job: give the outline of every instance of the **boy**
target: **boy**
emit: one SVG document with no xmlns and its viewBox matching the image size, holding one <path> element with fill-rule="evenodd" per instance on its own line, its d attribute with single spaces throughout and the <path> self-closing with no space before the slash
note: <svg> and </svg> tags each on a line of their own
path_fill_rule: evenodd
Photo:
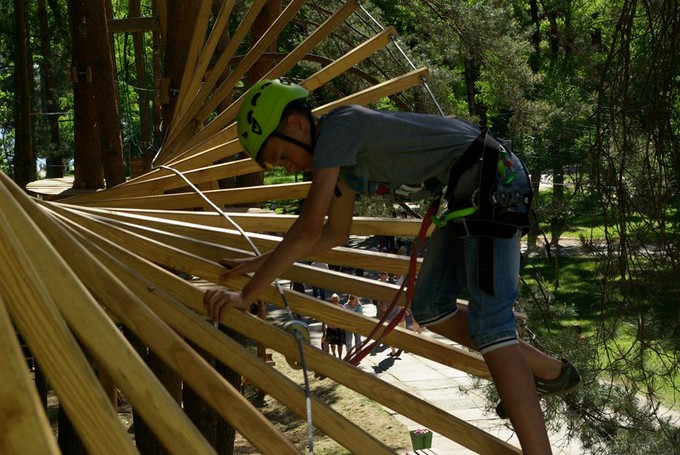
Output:
<svg viewBox="0 0 680 455">
<path fill-rule="evenodd" d="M 240 141 L 247 153 L 264 168 L 280 166 L 291 172 L 313 172 L 312 183 L 301 214 L 276 249 L 258 257 L 223 261 L 229 275 L 255 273 L 242 290 L 233 292 L 222 289 L 207 290 L 204 300 L 208 315 L 217 321 L 226 308 L 247 309 L 263 290 L 297 260 L 313 253 L 344 244 L 349 235 L 356 193 L 391 195 L 413 194 L 413 184 L 423 184 L 420 189 L 434 188 L 434 193 L 448 184 L 447 198 L 454 220 L 435 232 L 421 270 L 413 301 L 412 315 L 423 326 L 482 353 L 525 453 L 545 455 L 552 453 L 537 395 L 536 385 L 548 385 L 549 393 L 563 392 L 578 384 L 578 375 L 568 362 L 564 363 L 518 340 L 515 328 L 513 306 L 518 290 L 520 247 L 520 228 L 505 219 L 502 228 L 483 231 L 488 224 L 478 223 L 483 211 L 492 218 L 503 211 L 512 219 L 516 208 L 529 202 L 515 182 L 528 184 L 528 178 L 520 162 L 506 153 L 500 144 L 477 127 L 457 119 L 403 112 L 378 112 L 358 106 L 342 106 L 320 118 L 315 118 L 305 101 L 308 95 L 306 89 L 289 81 L 279 79 L 257 83 L 246 94 L 237 119 Z M 493 170 L 492 183 L 479 157 L 467 150 L 496 153 L 488 160 Z M 459 309 L 455 301 L 466 288 L 469 294 L 469 310 Z M 508 182 L 508 193 L 496 183 L 501 177 Z M 500 206 L 489 209 L 488 197 Z"/>
</svg>

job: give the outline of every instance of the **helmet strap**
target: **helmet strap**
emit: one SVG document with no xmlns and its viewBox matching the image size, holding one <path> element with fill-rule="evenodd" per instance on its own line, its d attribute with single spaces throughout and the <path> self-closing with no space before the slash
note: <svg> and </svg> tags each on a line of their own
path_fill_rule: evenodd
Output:
<svg viewBox="0 0 680 455">
<path fill-rule="evenodd" d="M 271 134 L 271 136 L 274 136 L 300 147 L 306 150 L 311 154 L 313 153 L 314 146 L 305 143 L 289 136 L 280 132 L 275 130 Z"/>
<path fill-rule="evenodd" d="M 271 135 L 279 138 L 300 147 L 312 154 L 314 153 L 314 149 L 316 140 L 316 126 L 310 109 L 308 112 L 308 118 L 310 125 L 311 145 L 303 142 L 284 134 L 277 130 L 274 130 Z"/>
</svg>

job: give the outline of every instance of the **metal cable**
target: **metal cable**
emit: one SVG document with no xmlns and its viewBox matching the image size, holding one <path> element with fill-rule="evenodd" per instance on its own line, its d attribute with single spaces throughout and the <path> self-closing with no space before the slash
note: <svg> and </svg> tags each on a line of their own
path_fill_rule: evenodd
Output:
<svg viewBox="0 0 680 455">
<path fill-rule="evenodd" d="M 445 116 L 444 112 L 433 93 L 425 77 L 420 78 L 421 83 L 424 87 L 428 93 L 430 97 L 436 106 L 441 116 Z M 413 70 L 418 69 L 413 62 L 408 56 L 399 44 L 396 36 L 392 35 L 391 34 L 390 38 L 392 42 L 408 63 Z M 385 27 L 374 17 L 368 12 L 360 2 L 359 7 L 381 30 L 385 30 Z"/>
<path fill-rule="evenodd" d="M 313 428 L 311 395 L 308 371 L 305 359 L 302 335 L 297 329 L 292 332 L 295 338 L 299 354 L 300 364 L 303 374 L 305 391 L 308 432 L 308 438 L 309 454 L 313 455 Z M 221 216 L 237 229 L 238 231 L 249 244 L 255 254 L 260 256 L 261 252 L 243 229 L 217 205 L 213 202 L 180 171 L 167 165 L 158 165 L 157 168 L 164 169 L 172 172 L 182 179 L 188 186 L 208 204 Z M 274 284 L 281 298 L 290 321 L 295 320 L 284 291 L 278 279 L 274 279 Z"/>
</svg>

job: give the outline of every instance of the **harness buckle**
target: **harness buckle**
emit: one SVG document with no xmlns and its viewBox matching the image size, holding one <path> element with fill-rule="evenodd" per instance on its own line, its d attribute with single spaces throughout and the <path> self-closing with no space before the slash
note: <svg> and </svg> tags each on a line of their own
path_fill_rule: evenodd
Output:
<svg viewBox="0 0 680 455">
<path fill-rule="evenodd" d="M 471 236 L 468 224 L 466 218 L 460 218 L 453 221 L 452 226 L 455 228 L 458 238 L 466 238 Z"/>
</svg>

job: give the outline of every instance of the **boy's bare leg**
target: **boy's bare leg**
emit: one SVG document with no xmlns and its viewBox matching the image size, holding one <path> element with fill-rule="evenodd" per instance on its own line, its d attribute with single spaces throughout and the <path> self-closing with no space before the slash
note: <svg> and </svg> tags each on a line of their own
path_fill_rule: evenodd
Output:
<svg viewBox="0 0 680 455">
<path fill-rule="evenodd" d="M 552 454 L 551 448 L 538 398 L 536 393 L 532 371 L 524 360 L 524 353 L 519 345 L 510 345 L 487 352 L 484 356 L 503 404 L 517 433 L 524 454 L 531 455 L 547 455 Z"/>
<path fill-rule="evenodd" d="M 557 378 L 561 373 L 563 364 L 560 360 L 553 357 L 525 342 L 520 339 L 520 348 L 526 362 L 535 377 L 548 380 Z M 477 349 L 470 338 L 467 320 L 467 308 L 460 307 L 456 315 L 437 324 L 429 326 L 428 329 L 473 350 Z"/>
</svg>

